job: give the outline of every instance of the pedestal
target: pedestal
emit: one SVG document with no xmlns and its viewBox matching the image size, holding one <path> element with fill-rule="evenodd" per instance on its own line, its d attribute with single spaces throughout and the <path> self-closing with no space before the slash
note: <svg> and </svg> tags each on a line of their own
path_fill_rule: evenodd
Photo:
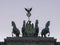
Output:
<svg viewBox="0 0 60 45">
<path fill-rule="evenodd" d="M 39 37 L 7 37 L 5 40 L 5 44 L 8 45 L 55 45 L 56 41 L 57 40 L 52 37 L 45 38 Z"/>
</svg>

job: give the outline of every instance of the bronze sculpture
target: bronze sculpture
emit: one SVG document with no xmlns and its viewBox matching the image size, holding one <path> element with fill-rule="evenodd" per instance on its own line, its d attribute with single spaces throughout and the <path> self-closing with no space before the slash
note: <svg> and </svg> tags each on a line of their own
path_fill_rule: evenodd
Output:
<svg viewBox="0 0 60 45">
<path fill-rule="evenodd" d="M 34 24 L 32 22 L 32 25 L 30 20 L 28 20 L 27 23 L 23 23 L 22 32 L 23 36 L 22 34 L 23 37 L 28 37 L 33 36 L 35 32 L 34 29 Z M 24 22 L 24 21 L 23 20 L 23 22 Z"/>
<path fill-rule="evenodd" d="M 24 37 L 37 37 L 39 32 L 38 21 L 39 20 L 36 20 L 35 25 L 35 27 L 33 23 L 32 24 L 30 19 L 31 13 L 30 13 L 32 9 L 32 8 L 29 9 L 25 8 L 26 12 L 27 10 L 27 15 L 28 19 L 27 24 L 24 20 L 23 22 L 22 33 L 23 38 Z"/>
<path fill-rule="evenodd" d="M 24 19 L 23 23 L 22 32 L 22 36 L 23 36 L 27 35 L 25 33 L 26 23 Z"/>
<path fill-rule="evenodd" d="M 48 37 L 50 34 L 49 28 L 50 24 L 50 22 L 49 20 L 46 24 L 44 29 L 42 30 L 41 34 L 42 38 L 43 36 L 46 37 L 46 34 L 49 33 Z"/>
<path fill-rule="evenodd" d="M 30 13 L 32 9 L 33 8 L 28 9 L 30 8 L 27 9 L 26 7 L 25 9 L 27 12 L 27 16 L 30 21 L 30 19 L 31 13 Z"/>
<path fill-rule="evenodd" d="M 22 36 L 25 37 L 38 37 L 39 30 L 38 21 L 37 19 L 34 26 L 33 22 L 32 24 L 30 19 L 31 13 L 30 13 L 32 9 L 32 8 L 29 9 L 25 8 L 25 9 L 27 12 L 28 21 L 26 23 L 25 19 L 23 22 L 22 31 Z M 48 21 L 45 26 L 45 27 L 41 32 L 41 36 L 44 37 L 42 36 L 46 37 L 46 34 L 49 33 L 48 37 L 50 34 L 49 28 L 50 24 L 50 21 Z M 13 37 L 13 33 L 17 36 L 15 37 L 19 37 L 20 32 L 18 28 L 17 29 L 16 25 L 14 21 L 12 21 L 13 31 L 12 30 L 12 35 Z"/>
<path fill-rule="evenodd" d="M 38 21 L 39 20 L 36 20 L 35 25 L 35 36 L 37 37 L 39 32 Z"/>
<path fill-rule="evenodd" d="M 20 32 L 18 28 L 17 29 L 16 25 L 14 21 L 12 21 L 13 31 L 12 30 L 12 35 L 13 37 L 13 33 L 17 36 L 15 37 L 19 37 Z"/>
</svg>

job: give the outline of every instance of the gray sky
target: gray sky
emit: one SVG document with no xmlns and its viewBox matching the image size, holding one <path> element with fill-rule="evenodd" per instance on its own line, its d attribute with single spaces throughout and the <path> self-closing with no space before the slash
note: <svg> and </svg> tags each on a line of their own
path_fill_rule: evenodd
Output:
<svg viewBox="0 0 60 45">
<path fill-rule="evenodd" d="M 25 12 L 24 8 L 28 8 L 32 7 L 33 8 L 31 12 L 32 16 L 31 14 L 31 20 L 33 24 L 37 18 L 39 21 L 39 37 L 40 35 L 41 30 L 45 27 L 46 22 L 49 20 L 51 21 L 50 28 L 49 26 L 50 30 L 50 37 L 53 37 L 57 39 L 57 41 L 60 41 L 60 0 L 0 0 L 0 41 L 1 41 L 5 40 L 3 39 L 7 37 L 12 37 L 12 33 L 10 32 L 12 32 L 12 28 L 11 23 L 12 20 L 15 21 L 16 25 L 20 30 L 21 33 L 22 23 L 23 25 L 23 20 L 26 20 L 27 22 L 28 19 L 26 15 L 26 10 Z M 22 34 L 23 33 L 19 34 L 22 35 Z"/>
</svg>

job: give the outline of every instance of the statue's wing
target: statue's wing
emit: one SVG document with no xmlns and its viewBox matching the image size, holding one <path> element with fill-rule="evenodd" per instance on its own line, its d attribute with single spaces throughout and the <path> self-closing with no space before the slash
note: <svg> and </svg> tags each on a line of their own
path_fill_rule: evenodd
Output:
<svg viewBox="0 0 60 45">
<path fill-rule="evenodd" d="M 28 9 L 25 8 L 25 9 L 28 13 Z"/>
</svg>

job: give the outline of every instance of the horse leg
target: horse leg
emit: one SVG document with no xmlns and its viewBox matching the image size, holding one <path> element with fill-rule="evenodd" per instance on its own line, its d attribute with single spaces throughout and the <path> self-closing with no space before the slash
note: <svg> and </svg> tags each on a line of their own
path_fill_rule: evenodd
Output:
<svg viewBox="0 0 60 45">
<path fill-rule="evenodd" d="M 46 37 L 45 33 L 44 36 L 45 37 Z"/>
<path fill-rule="evenodd" d="M 43 38 L 43 35 L 42 36 Z"/>
<path fill-rule="evenodd" d="M 17 36 L 19 37 L 19 33 Z"/>
<path fill-rule="evenodd" d="M 41 34 L 41 37 L 43 37 L 43 34 Z"/>
<path fill-rule="evenodd" d="M 49 31 L 48 38 L 50 36 L 50 32 Z"/>
<path fill-rule="evenodd" d="M 16 37 L 19 37 L 19 34 L 16 34 Z"/>
<path fill-rule="evenodd" d="M 13 36 L 13 31 L 12 33 L 12 38 Z"/>
</svg>

